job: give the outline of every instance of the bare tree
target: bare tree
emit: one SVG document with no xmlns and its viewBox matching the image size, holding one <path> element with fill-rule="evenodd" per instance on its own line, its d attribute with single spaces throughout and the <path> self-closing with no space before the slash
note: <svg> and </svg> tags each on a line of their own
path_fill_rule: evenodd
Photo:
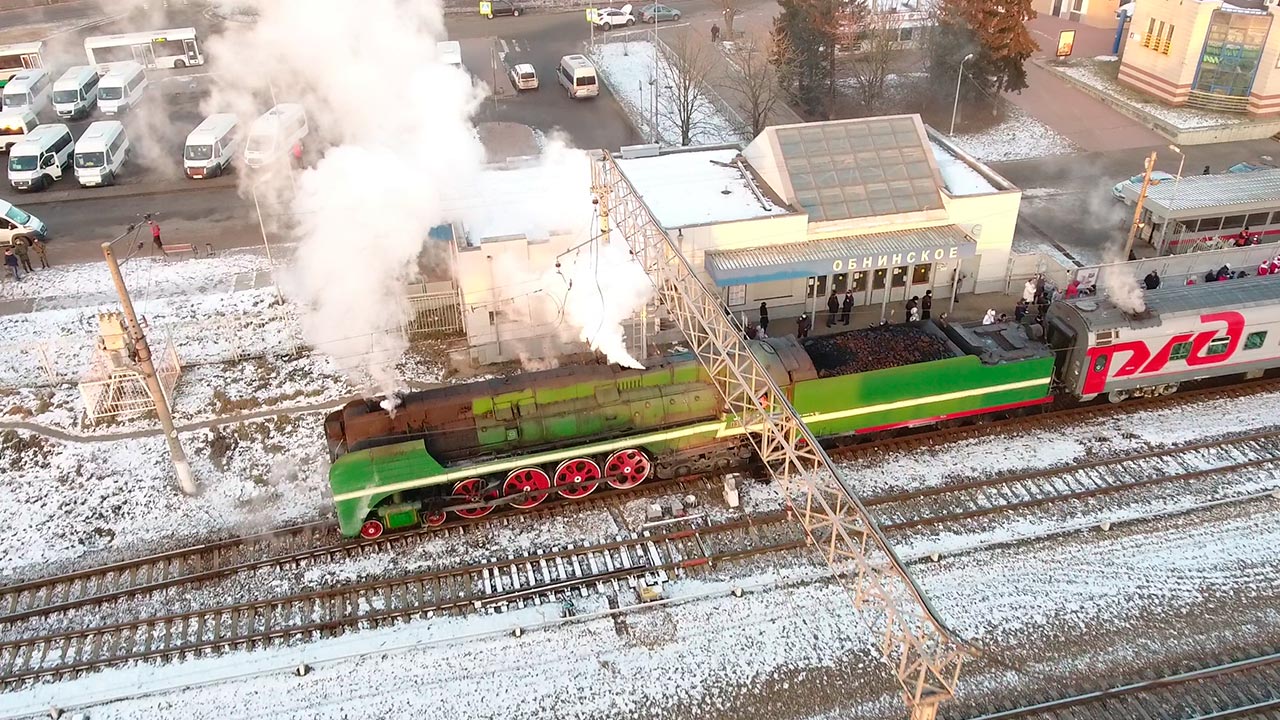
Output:
<svg viewBox="0 0 1280 720">
<path fill-rule="evenodd" d="M 896 13 L 868 8 L 856 16 L 856 20 L 850 26 L 850 36 L 848 42 L 853 51 L 851 62 L 851 75 L 856 96 L 868 113 L 872 113 L 884 95 L 886 83 L 895 59 L 900 53 L 899 33 L 902 24 Z"/>
<path fill-rule="evenodd" d="M 670 102 L 658 102 L 659 114 L 678 129 L 682 146 L 690 145 L 701 130 L 707 127 L 715 112 L 710 99 L 707 81 L 713 63 L 712 50 L 702 38 L 696 38 L 686 27 L 672 37 L 665 47 L 658 45 L 658 59 L 660 92 L 670 93 Z"/>
<path fill-rule="evenodd" d="M 742 12 L 737 9 L 738 0 L 720 0 L 722 21 L 724 24 L 724 30 L 723 37 L 732 42 L 735 38 L 735 31 L 734 27 L 735 19 Z"/>
<path fill-rule="evenodd" d="M 735 107 L 738 111 L 740 122 L 739 131 L 749 138 L 755 138 L 767 125 L 770 117 L 780 98 L 779 81 L 774 67 L 770 60 L 767 41 L 759 36 L 748 36 L 736 44 L 729 58 L 736 71 L 728 73 L 725 79 L 725 86 L 733 98 Z"/>
</svg>

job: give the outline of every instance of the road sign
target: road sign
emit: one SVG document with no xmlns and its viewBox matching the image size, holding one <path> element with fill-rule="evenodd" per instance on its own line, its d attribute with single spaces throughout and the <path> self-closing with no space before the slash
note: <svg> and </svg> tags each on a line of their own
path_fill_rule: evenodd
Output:
<svg viewBox="0 0 1280 720">
<path fill-rule="evenodd" d="M 587 22 L 591 24 L 598 24 L 599 17 L 597 8 L 587 8 L 585 12 L 586 16 Z"/>
<path fill-rule="evenodd" d="M 492 3 L 488 0 L 481 0 L 479 3 L 479 14 L 483 16 L 492 16 Z"/>
</svg>

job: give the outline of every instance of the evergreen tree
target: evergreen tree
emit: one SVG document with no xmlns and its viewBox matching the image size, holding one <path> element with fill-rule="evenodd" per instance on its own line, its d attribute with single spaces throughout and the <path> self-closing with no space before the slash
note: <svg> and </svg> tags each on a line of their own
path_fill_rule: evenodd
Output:
<svg viewBox="0 0 1280 720">
<path fill-rule="evenodd" d="M 826 101 L 834 95 L 834 82 L 835 48 L 837 36 L 837 0 L 778 0 L 782 10 L 774 20 L 770 60 L 776 69 L 779 84 L 789 98 L 811 116 L 822 115 L 826 107 Z"/>
<path fill-rule="evenodd" d="M 1026 26 L 1026 21 L 1036 16 L 1029 0 L 941 0 L 936 13 L 936 25 L 930 39 L 928 57 L 928 72 L 937 97 L 951 97 L 963 57 L 972 52 L 975 58 L 963 65 L 967 81 L 961 84 L 961 96 L 967 101 L 993 102 L 999 92 L 1017 92 L 1027 87 L 1024 63 L 1038 47 Z"/>
</svg>

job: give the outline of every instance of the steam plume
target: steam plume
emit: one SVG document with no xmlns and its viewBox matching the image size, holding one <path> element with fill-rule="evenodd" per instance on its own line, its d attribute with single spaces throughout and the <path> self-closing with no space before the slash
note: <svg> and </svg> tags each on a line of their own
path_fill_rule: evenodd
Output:
<svg viewBox="0 0 1280 720">
<path fill-rule="evenodd" d="M 242 191 L 255 190 L 263 202 L 291 208 L 300 247 L 285 288 L 307 311 L 303 326 L 309 343 L 332 357 L 362 388 L 388 395 L 400 386 L 395 366 L 407 344 L 401 328 L 410 315 L 403 284 L 414 274 L 430 228 L 449 220 L 446 208 L 475 200 L 456 198 L 457 188 L 472 187 L 485 155 L 470 120 L 485 92 L 464 71 L 439 61 L 435 43 L 445 37 L 440 3 L 420 0 L 366 0 L 362 2 L 317 3 L 313 0 L 257 0 L 258 23 L 235 28 L 209 43 L 210 56 L 218 63 L 219 81 L 204 109 L 208 112 L 236 112 L 247 124 L 276 100 L 303 104 L 312 130 L 306 142 L 309 156 L 323 155 L 313 167 L 290 179 L 287 172 L 242 174 Z M 281 148 L 280 163 L 286 163 L 287 148 Z"/>
</svg>

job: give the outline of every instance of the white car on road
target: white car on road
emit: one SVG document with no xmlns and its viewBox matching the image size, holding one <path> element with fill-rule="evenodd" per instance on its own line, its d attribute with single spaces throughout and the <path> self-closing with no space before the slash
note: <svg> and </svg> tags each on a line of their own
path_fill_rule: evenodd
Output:
<svg viewBox="0 0 1280 720">
<path fill-rule="evenodd" d="M 632 4 L 627 4 L 619 8 L 601 8 L 596 11 L 594 20 L 594 24 L 604 29 L 610 29 L 623 26 L 630 26 L 636 24 L 636 18 L 631 14 Z"/>
<path fill-rule="evenodd" d="M 1140 188 L 1143 181 L 1144 175 L 1140 174 L 1118 183 L 1113 187 L 1112 194 L 1117 199 L 1128 203 L 1124 195 L 1123 189 L 1127 185 L 1132 185 L 1136 188 Z M 1162 182 L 1175 180 L 1174 176 L 1168 173 L 1161 171 L 1153 171 L 1151 174 L 1151 185 L 1156 185 Z"/>
</svg>

